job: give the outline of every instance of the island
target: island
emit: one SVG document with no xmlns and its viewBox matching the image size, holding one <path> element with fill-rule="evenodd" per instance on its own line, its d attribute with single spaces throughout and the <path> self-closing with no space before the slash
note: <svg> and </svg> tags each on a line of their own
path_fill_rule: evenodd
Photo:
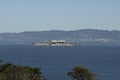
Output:
<svg viewBox="0 0 120 80">
<path fill-rule="evenodd" d="M 49 40 L 51 41 L 43 42 L 36 42 L 32 43 L 32 45 L 37 46 L 80 46 L 80 44 L 72 43 L 69 42 L 65 40 Z"/>
</svg>

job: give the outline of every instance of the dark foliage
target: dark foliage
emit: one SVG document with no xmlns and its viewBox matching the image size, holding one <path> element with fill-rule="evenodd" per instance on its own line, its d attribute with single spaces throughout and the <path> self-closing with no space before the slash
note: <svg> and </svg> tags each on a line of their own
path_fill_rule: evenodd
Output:
<svg viewBox="0 0 120 80">
<path fill-rule="evenodd" d="M 73 80 L 96 80 L 95 76 L 89 71 L 85 68 L 81 66 L 75 66 L 71 72 L 68 72 L 68 77 L 69 75 L 72 79 Z"/>
<path fill-rule="evenodd" d="M 44 79 L 41 75 L 41 69 L 39 68 L 34 68 L 23 66 L 15 65 L 8 63 L 1 65 L 0 68 L 0 80 L 43 80 Z"/>
</svg>

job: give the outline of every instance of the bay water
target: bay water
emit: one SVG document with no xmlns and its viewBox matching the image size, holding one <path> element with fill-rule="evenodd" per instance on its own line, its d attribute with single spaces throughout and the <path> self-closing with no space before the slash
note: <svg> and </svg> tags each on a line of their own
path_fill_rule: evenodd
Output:
<svg viewBox="0 0 120 80">
<path fill-rule="evenodd" d="M 68 72 L 71 71 L 74 66 L 78 66 L 78 65 L 86 67 L 89 70 L 96 75 L 97 79 L 98 80 L 120 80 L 120 47 L 118 46 L 89 46 L 71 47 L 43 47 L 28 45 L 0 45 L 0 55 L 2 58 L 4 62 L 10 62 L 14 64 L 28 66 L 37 67 L 41 67 L 42 69 L 43 76 L 47 78 L 47 80 L 71 80 L 67 75 Z"/>
</svg>

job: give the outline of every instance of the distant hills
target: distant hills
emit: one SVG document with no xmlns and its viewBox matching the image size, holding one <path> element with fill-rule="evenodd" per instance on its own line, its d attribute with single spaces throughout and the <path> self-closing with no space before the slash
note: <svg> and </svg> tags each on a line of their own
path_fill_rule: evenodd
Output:
<svg viewBox="0 0 120 80">
<path fill-rule="evenodd" d="M 81 29 L 83 30 L 69 31 L 62 31 L 58 30 L 46 31 L 27 31 L 20 33 L 0 33 L 0 44 L 31 44 L 33 42 L 42 42 L 55 39 L 63 39 L 73 43 L 80 43 L 82 45 L 120 45 L 120 31 L 115 30 L 111 31 L 105 30 L 87 29 Z"/>
</svg>

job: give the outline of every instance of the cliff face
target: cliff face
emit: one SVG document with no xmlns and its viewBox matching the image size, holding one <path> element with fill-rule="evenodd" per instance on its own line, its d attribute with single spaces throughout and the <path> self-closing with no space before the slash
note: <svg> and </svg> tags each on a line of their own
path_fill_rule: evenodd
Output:
<svg viewBox="0 0 120 80">
<path fill-rule="evenodd" d="M 29 32 L 25 31 L 27 32 L 17 33 L 0 33 L 0 44 L 17 44 L 15 43 L 31 44 L 33 42 L 39 42 L 37 41 L 41 42 L 55 39 L 64 39 L 69 41 L 72 42 L 84 44 L 112 44 L 110 45 L 115 44 L 120 45 L 120 31 L 114 31 L 116 30 L 112 31 L 102 30 L 86 29 L 82 29 L 84 30 L 70 31 L 61 31 L 57 30 L 49 31 L 39 31 L 41 32 L 36 31 L 32 32 Z"/>
</svg>

